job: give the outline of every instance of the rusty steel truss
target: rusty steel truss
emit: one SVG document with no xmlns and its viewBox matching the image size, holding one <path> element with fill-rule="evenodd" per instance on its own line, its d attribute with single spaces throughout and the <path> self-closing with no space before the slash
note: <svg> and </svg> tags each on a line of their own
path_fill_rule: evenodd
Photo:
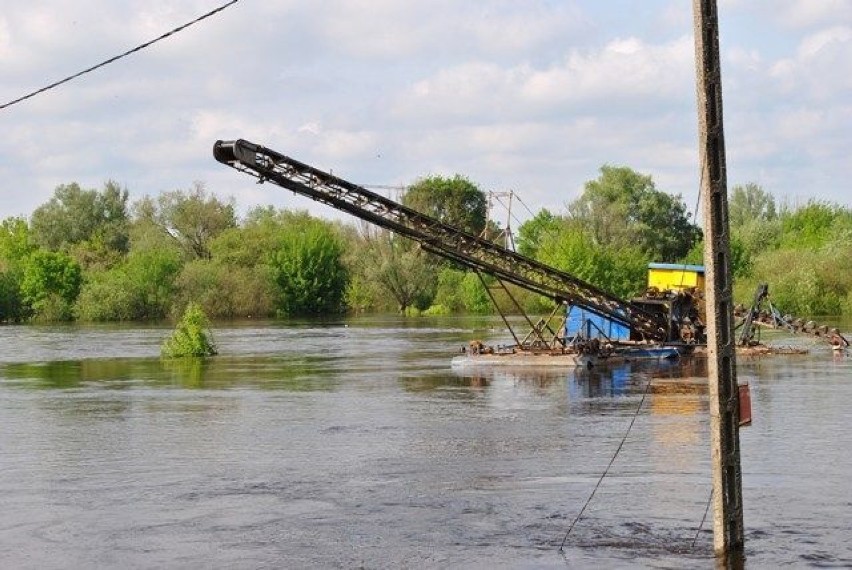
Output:
<svg viewBox="0 0 852 570">
<path fill-rule="evenodd" d="M 213 151 L 216 160 L 256 178 L 259 183 L 268 181 L 409 238 L 419 243 L 423 249 L 476 271 L 490 274 L 499 279 L 552 299 L 556 302 L 576 306 L 630 327 L 635 334 L 649 340 L 668 341 L 668 324 L 660 317 L 559 270 L 451 226 L 357 185 L 257 144 L 240 139 L 231 141 L 216 141 Z"/>
</svg>

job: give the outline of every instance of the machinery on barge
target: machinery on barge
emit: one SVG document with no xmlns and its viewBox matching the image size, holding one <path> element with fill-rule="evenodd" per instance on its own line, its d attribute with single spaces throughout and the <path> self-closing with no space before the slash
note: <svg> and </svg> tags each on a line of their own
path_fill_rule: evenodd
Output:
<svg viewBox="0 0 852 570">
<path fill-rule="evenodd" d="M 619 298 L 564 271 L 554 268 L 481 237 L 459 229 L 360 186 L 260 145 L 241 139 L 215 142 L 213 152 L 215 160 L 257 179 L 258 183 L 269 182 L 337 209 L 417 242 L 422 249 L 473 271 L 479 276 L 514 341 L 510 346 L 494 347 L 473 340 L 455 363 L 502 362 L 573 366 L 591 366 L 600 361 L 648 358 L 670 358 L 689 353 L 705 343 L 703 284 L 703 268 L 695 266 L 652 264 L 649 273 L 649 289 L 643 296 L 629 300 Z M 525 313 L 511 292 L 510 284 L 551 299 L 555 306 L 549 316 L 535 321 Z M 486 283 L 484 276 L 489 274 L 530 328 L 523 338 L 517 333 Z M 572 325 L 572 316 L 579 313 L 581 319 Z"/>
</svg>

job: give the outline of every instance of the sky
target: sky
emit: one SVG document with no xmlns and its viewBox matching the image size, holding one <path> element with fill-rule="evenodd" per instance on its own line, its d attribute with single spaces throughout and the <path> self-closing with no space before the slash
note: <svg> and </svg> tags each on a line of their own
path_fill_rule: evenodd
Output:
<svg viewBox="0 0 852 570">
<path fill-rule="evenodd" d="M 126 187 L 132 200 L 173 190 L 188 190 L 198 181 L 221 199 L 234 199 L 241 214 L 258 205 L 304 210 L 325 218 L 346 219 L 346 215 L 269 184 L 261 185 L 212 159 L 212 146 L 217 139 L 245 138 L 362 185 L 403 186 L 429 175 L 464 175 L 485 191 L 517 193 L 515 215 L 518 222 L 543 208 L 561 214 L 605 164 L 626 166 L 652 176 L 658 190 L 680 195 L 693 212 L 699 184 L 692 3 L 686 0 L 479 0 L 475 2 L 440 0 L 327 0 L 322 2 L 241 0 L 220 13 L 150 47 L 0 112 L 0 217 L 25 216 L 50 199 L 57 185 L 74 182 L 98 190 L 110 179 Z M 852 207 L 852 0 L 719 0 L 724 116 L 729 186 L 756 182 L 780 201 L 795 205 L 814 199 Z M 144 43 L 225 3 L 221 0 L 49 0 L 28 3 L 0 0 L 0 105 Z"/>
</svg>

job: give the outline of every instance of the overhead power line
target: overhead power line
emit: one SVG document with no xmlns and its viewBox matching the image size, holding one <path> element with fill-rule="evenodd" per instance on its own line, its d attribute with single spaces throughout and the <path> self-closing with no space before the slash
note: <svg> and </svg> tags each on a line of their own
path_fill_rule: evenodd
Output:
<svg viewBox="0 0 852 570">
<path fill-rule="evenodd" d="M 232 0 L 198 17 L 191 21 L 173 29 L 163 34 L 158 37 L 127 51 L 81 71 L 6 103 L 0 105 L 1 110 L 31 98 L 42 93 L 53 89 L 72 80 L 119 60 L 134 53 L 142 50 L 187 28 L 216 14 L 237 3 L 240 0 Z"/>
</svg>

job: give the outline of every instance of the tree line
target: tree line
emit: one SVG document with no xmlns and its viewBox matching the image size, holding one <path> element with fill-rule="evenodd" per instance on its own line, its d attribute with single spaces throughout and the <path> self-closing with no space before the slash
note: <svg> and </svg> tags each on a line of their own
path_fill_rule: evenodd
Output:
<svg viewBox="0 0 852 570">
<path fill-rule="evenodd" d="M 318 316 L 367 311 L 418 314 L 491 313 L 493 298 L 505 308 L 510 294 L 528 312 L 548 311 L 550 301 L 516 288 L 497 289 L 491 280 L 422 251 L 416 243 L 357 220 L 335 223 L 302 212 L 257 206 L 239 220 L 234 200 L 221 200 L 200 184 L 130 203 L 127 189 L 112 180 L 99 189 L 85 189 L 74 183 L 58 186 L 50 200 L 36 209 L 29 218 L 11 216 L 0 223 L 0 320 L 7 322 L 38 321 L 134 321 L 173 318 L 194 302 L 212 319 Z M 649 261 L 701 263 L 701 233 L 680 196 L 659 191 L 651 178 L 627 167 L 604 165 L 561 216 L 542 210 L 518 228 L 517 250 L 627 299 L 643 291 Z M 801 315 L 852 314 L 852 249 L 848 245 L 852 232 L 852 211 L 836 205 L 814 201 L 799 207 L 776 204 L 774 198 L 757 185 L 734 186 L 729 204 L 736 296 L 746 301 L 757 282 L 768 281 L 778 306 Z M 467 232 L 497 241 L 506 240 L 505 231 L 488 219 L 486 194 L 472 181 L 459 175 L 452 177 L 430 176 L 417 181 L 404 191 L 402 203 Z"/>
</svg>

